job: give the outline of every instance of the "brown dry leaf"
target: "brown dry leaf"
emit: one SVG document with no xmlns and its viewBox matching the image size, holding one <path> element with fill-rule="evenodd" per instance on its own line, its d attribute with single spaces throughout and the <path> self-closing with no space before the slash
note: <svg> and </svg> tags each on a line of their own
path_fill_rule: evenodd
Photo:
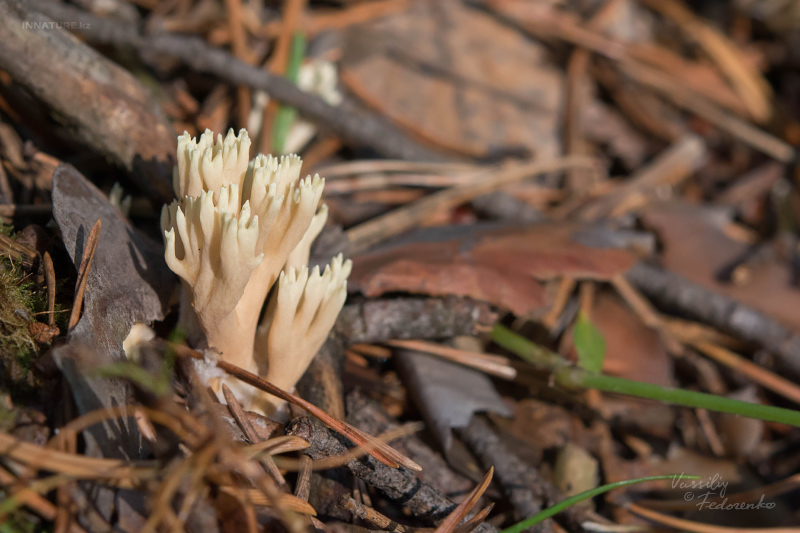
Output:
<svg viewBox="0 0 800 533">
<path fill-rule="evenodd" d="M 800 315 L 796 312 L 800 305 L 800 290 L 791 287 L 791 274 L 789 263 L 774 253 L 762 253 L 752 260 L 745 263 L 740 273 L 747 276 L 740 284 L 720 280 L 720 274 L 741 259 L 749 248 L 749 244 L 732 239 L 728 230 L 732 224 L 727 210 L 695 206 L 679 202 L 665 202 L 652 205 L 642 217 L 644 224 L 657 232 L 663 245 L 662 259 L 664 267 L 710 289 L 725 295 L 768 314 L 789 328 L 800 329 Z"/>
<path fill-rule="evenodd" d="M 41 344 L 50 343 L 52 339 L 60 334 L 60 330 L 56 325 L 51 326 L 47 324 L 35 321 L 29 324 L 28 328 L 31 335 L 36 342 Z"/>
<path fill-rule="evenodd" d="M 561 447 L 574 440 L 581 426 L 580 420 L 573 414 L 563 407 L 546 403 L 535 399 L 527 398 L 518 402 L 512 419 L 504 419 L 497 417 L 492 417 L 492 421 L 506 433 L 512 437 L 518 440 L 533 451 L 532 455 L 537 457 L 537 461 L 541 459 L 541 454 L 544 450 Z"/>
<path fill-rule="evenodd" d="M 416 2 L 405 12 L 352 28 L 347 34 L 342 66 L 342 80 L 354 94 L 418 136 L 441 147 L 463 153 L 482 155 L 497 147 L 525 147 L 544 157 L 557 155 L 561 150 L 558 131 L 562 89 L 562 74 L 547 61 L 545 48 L 497 21 L 489 14 L 468 7 L 459 0 L 442 0 L 435 2 Z"/>
<path fill-rule="evenodd" d="M 636 260 L 632 254 L 620 249 L 590 247 L 599 236 L 576 224 L 539 224 L 520 228 L 479 225 L 430 228 L 415 232 L 400 241 L 354 259 L 354 267 L 349 286 L 371 297 L 398 291 L 424 294 L 468 296 L 510 310 L 519 315 L 530 315 L 544 311 L 549 306 L 544 288 L 538 281 L 564 276 L 576 278 L 606 280 L 627 270 Z"/>
<path fill-rule="evenodd" d="M 440 243 L 423 243 L 400 247 L 359 257 L 355 262 L 349 285 L 369 296 L 378 296 L 385 293 L 400 291 L 433 295 L 448 295 L 467 296 L 507 308 L 520 315 L 529 314 L 546 307 L 545 293 L 540 283 L 530 277 L 487 265 L 478 264 L 459 255 L 458 242 Z"/>
</svg>

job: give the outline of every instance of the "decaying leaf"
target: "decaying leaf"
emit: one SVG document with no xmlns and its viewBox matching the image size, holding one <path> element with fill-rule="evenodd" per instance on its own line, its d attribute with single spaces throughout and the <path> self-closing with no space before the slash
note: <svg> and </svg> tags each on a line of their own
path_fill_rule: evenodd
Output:
<svg viewBox="0 0 800 533">
<path fill-rule="evenodd" d="M 101 366 L 124 360 L 122 343 L 134 322 L 149 322 L 163 318 L 175 279 L 164 263 L 162 247 L 130 225 L 118 208 L 110 204 L 105 195 L 70 165 L 61 165 L 53 175 L 53 211 L 68 252 L 76 265 L 80 264 L 89 230 L 99 218 L 103 223 L 97 248 L 88 276 L 84 298 L 83 314 L 77 325 L 69 332 L 67 345 L 55 349 L 54 357 L 70 383 L 79 410 L 84 413 L 100 408 L 131 403 L 129 386 L 123 381 L 88 378 L 83 372 L 83 366 Z M 107 457 L 137 457 L 141 452 L 139 440 L 127 433 L 135 428 L 120 428 L 109 422 L 93 427 L 91 431 L 97 451 Z M 120 432 L 128 435 L 120 439 Z"/>
<path fill-rule="evenodd" d="M 491 381 L 485 374 L 430 355 L 408 350 L 400 350 L 396 356 L 406 382 L 414 399 L 445 451 L 449 449 L 452 439 L 451 429 L 466 427 L 475 412 L 492 412 L 506 417 L 511 416 L 511 412 L 494 387 Z"/>
<path fill-rule="evenodd" d="M 523 147 L 545 157 L 560 153 L 559 131 L 563 76 L 548 60 L 545 48 L 495 19 L 490 14 L 469 7 L 459 0 L 441 0 L 436 2 L 416 2 L 405 12 L 352 28 L 347 34 L 343 60 L 342 81 L 353 93 L 417 135 L 441 147 L 481 156 L 498 147 Z"/>
<path fill-rule="evenodd" d="M 530 315 L 544 312 L 549 304 L 540 281 L 565 276 L 581 279 L 607 280 L 627 270 L 636 260 L 634 255 L 624 250 L 605 247 L 611 243 L 598 232 L 576 224 L 552 224 L 548 223 L 522 227 L 500 227 L 492 225 L 455 226 L 423 229 L 365 255 L 354 258 L 354 267 L 350 279 L 350 288 L 371 297 L 390 292 L 407 292 L 434 295 L 468 296 L 510 310 L 519 315 Z"/>
</svg>

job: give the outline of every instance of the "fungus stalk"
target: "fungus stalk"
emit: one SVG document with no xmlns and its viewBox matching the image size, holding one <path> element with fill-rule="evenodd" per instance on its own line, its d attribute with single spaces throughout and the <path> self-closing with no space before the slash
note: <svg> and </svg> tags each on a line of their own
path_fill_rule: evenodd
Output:
<svg viewBox="0 0 800 533">
<path fill-rule="evenodd" d="M 177 166 L 174 171 L 173 185 L 178 198 L 162 210 L 161 224 L 164 234 L 166 263 L 182 280 L 181 314 L 180 325 L 196 348 L 214 347 L 224 360 L 263 376 L 289 391 L 294 386 L 327 336 L 344 302 L 350 263 L 338 258 L 321 274 L 316 267 L 310 274 L 307 265 L 311 243 L 325 224 L 327 213 L 324 205 L 317 211 L 325 181 L 317 175 L 299 179 L 302 160 L 296 155 L 277 158 L 260 154 L 249 161 L 250 140 L 244 129 L 235 137 L 231 129 L 224 139 L 207 131 L 196 140 L 186 133 L 178 138 Z M 279 406 L 278 400 L 230 384 L 242 394 L 249 407 L 267 413 Z M 270 290 L 278 282 L 270 298 L 264 322 L 259 329 L 258 320 Z"/>
</svg>

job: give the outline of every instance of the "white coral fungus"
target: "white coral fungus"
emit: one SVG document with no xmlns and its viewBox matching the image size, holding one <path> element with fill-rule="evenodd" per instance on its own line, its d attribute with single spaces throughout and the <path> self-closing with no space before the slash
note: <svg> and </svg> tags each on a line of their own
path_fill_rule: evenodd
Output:
<svg viewBox="0 0 800 533">
<path fill-rule="evenodd" d="M 180 324 L 197 347 L 214 347 L 223 359 L 247 370 L 265 375 L 272 382 L 286 389 L 293 388 L 328 334 L 344 302 L 351 262 L 338 257 L 321 275 L 317 266 L 309 275 L 307 265 L 311 243 L 324 226 L 328 214 L 324 205 L 315 216 L 325 182 L 317 175 L 299 179 L 302 162 L 296 154 L 277 158 L 260 154 L 249 161 L 250 140 L 244 129 L 235 137 L 231 129 L 224 139 L 207 131 L 197 140 L 186 133 L 178 138 L 177 162 L 172 183 L 179 198 L 162 210 L 161 224 L 164 234 L 166 263 L 184 281 Z M 248 396 L 252 401 L 251 407 L 268 413 L 279 404 L 273 397 Z M 277 280 L 278 288 L 271 297 L 263 324 L 258 328 L 258 319 L 268 294 Z"/>
</svg>

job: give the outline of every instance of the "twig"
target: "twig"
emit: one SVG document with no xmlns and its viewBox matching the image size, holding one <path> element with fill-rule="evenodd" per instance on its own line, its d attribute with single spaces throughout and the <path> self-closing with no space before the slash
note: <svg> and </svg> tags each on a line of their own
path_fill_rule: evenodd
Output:
<svg viewBox="0 0 800 533">
<path fill-rule="evenodd" d="M 556 293 L 550 310 L 542 317 L 541 322 L 552 334 L 554 331 L 563 312 L 566 307 L 570 297 L 574 290 L 576 285 L 575 278 L 565 276 L 559 281 Z"/>
<path fill-rule="evenodd" d="M 448 174 L 463 173 L 481 169 L 477 166 L 460 163 L 439 163 L 393 160 L 363 160 L 342 162 L 323 167 L 318 171 L 328 179 L 334 179 L 353 175 L 379 173 L 415 173 Z"/>
<path fill-rule="evenodd" d="M 680 30 L 703 47 L 708 55 L 715 61 L 719 68 L 727 77 L 755 121 L 764 122 L 769 118 L 771 111 L 769 86 L 756 70 L 748 64 L 741 52 L 729 38 L 706 22 L 696 17 L 686 5 L 676 0 L 639 0 L 649 7 L 672 19 Z"/>
<path fill-rule="evenodd" d="M 244 449 L 248 455 L 257 456 L 265 454 L 274 455 L 301 450 L 308 447 L 308 443 L 296 437 L 280 436 L 282 437 L 276 437 L 247 446 Z"/>
<path fill-rule="evenodd" d="M 247 62 L 247 44 L 244 25 L 242 19 L 242 11 L 241 0 L 225 0 L 227 12 L 228 22 L 233 52 L 238 59 Z M 237 86 L 237 98 L 238 120 L 240 127 L 246 127 L 248 118 L 250 111 L 250 92 L 248 87 L 244 85 Z"/>
<path fill-rule="evenodd" d="M 397 468 L 401 465 L 416 471 L 421 469 L 416 463 L 382 442 L 350 425 L 336 419 L 309 402 L 283 390 L 256 375 L 220 359 L 217 363 L 217 367 L 247 384 L 293 404 L 305 410 L 327 425 L 362 447 L 368 450 L 368 453 L 386 465 L 392 468 Z M 166 343 L 179 356 L 203 360 L 203 354 L 185 346 L 173 343 Z"/>
<path fill-rule="evenodd" d="M 46 520 L 51 521 L 55 518 L 57 511 L 56 507 L 49 501 L 36 493 L 31 493 L 24 503 L 32 510 Z M 1 465 L 0 467 L 0 485 L 9 488 L 13 487 L 19 480 Z"/>
<path fill-rule="evenodd" d="M 345 494 L 341 498 L 337 505 L 353 514 L 354 516 L 367 521 L 382 530 L 400 533 L 419 533 L 419 528 L 409 527 L 394 521 L 370 507 L 353 499 L 349 494 Z"/>
<path fill-rule="evenodd" d="M 752 362 L 723 347 L 707 342 L 693 342 L 692 345 L 705 355 L 726 366 L 745 375 L 758 384 L 800 405 L 800 387 L 793 382 Z"/>
<path fill-rule="evenodd" d="M 410 471 L 403 469 L 391 469 L 369 457 L 365 461 L 351 460 L 346 465 L 352 473 L 380 491 L 392 500 L 399 501 L 416 516 L 435 520 L 442 519 L 456 508 L 455 504 L 433 487 L 420 480 Z M 301 437 L 312 445 L 302 452 L 317 460 L 343 455 L 349 450 L 327 429 L 311 423 L 307 418 L 297 418 L 287 428 L 287 433 Z M 493 533 L 497 530 L 489 524 L 482 524 L 480 530 L 484 533 Z"/>
<path fill-rule="evenodd" d="M 587 82 L 586 75 L 588 66 L 591 60 L 591 55 L 588 49 L 580 48 L 572 52 L 567 64 L 565 116 L 565 142 L 567 154 L 574 155 L 587 154 L 587 149 L 582 131 L 581 121 L 586 104 L 588 93 L 585 89 Z M 620 0 L 610 0 L 605 2 L 588 23 L 589 27 L 593 29 L 602 29 L 616 12 L 621 4 Z M 586 190 L 590 184 L 586 172 L 573 171 L 568 174 L 568 182 L 572 190 L 582 192 Z"/>
<path fill-rule="evenodd" d="M 478 416 L 474 416 L 467 427 L 455 429 L 459 436 L 475 454 L 483 466 L 494 466 L 496 479 L 503 488 L 520 519 L 526 518 L 539 512 L 548 504 L 552 505 L 561 500 L 561 493 L 552 483 L 541 477 L 537 470 L 527 465 L 510 450 L 505 445 L 487 423 Z M 566 510 L 566 520 L 579 531 L 579 525 L 585 520 L 586 510 L 579 507 L 574 507 Z M 552 522 L 543 522 L 531 530 L 538 532 L 552 531 Z"/>
<path fill-rule="evenodd" d="M 264 506 L 268 507 L 277 506 L 285 507 L 293 511 L 311 516 L 316 516 L 316 511 L 311 505 L 297 497 L 289 494 L 282 493 L 277 496 L 277 503 L 273 502 L 265 497 L 261 492 L 255 489 L 242 489 L 226 486 L 221 486 L 220 491 L 233 495 L 238 490 L 240 495 L 247 501 L 256 506 Z M 257 528 L 253 531 L 259 531 Z"/>
<path fill-rule="evenodd" d="M 518 374 L 507 358 L 490 354 L 471 352 L 429 342 L 414 340 L 396 340 L 387 342 L 390 346 L 432 354 L 443 358 L 507 380 L 514 380 Z"/>
<path fill-rule="evenodd" d="M 42 470 L 52 471 L 72 477 L 80 477 L 84 479 L 100 479 L 113 480 L 121 486 L 132 487 L 140 479 L 154 476 L 154 470 L 148 467 L 132 466 L 130 462 L 115 459 L 93 458 L 44 448 L 40 446 L 23 441 L 13 436 L 0 432 L 0 454 L 26 465 Z"/>
<path fill-rule="evenodd" d="M 293 83 L 235 58 L 226 52 L 208 45 L 202 39 L 165 33 L 146 35 L 139 32 L 135 26 L 91 15 L 81 10 L 66 5 L 44 0 L 28 0 L 33 7 L 57 20 L 66 20 L 82 23 L 76 31 L 93 42 L 129 46 L 140 52 L 155 52 L 178 58 L 197 71 L 213 74 L 230 83 L 267 91 L 271 97 L 296 109 L 308 119 L 327 127 L 342 137 L 357 144 L 370 146 L 387 157 L 415 160 L 444 161 L 449 159 L 416 143 L 386 121 L 344 102 L 338 107 L 331 106 L 319 97 L 302 91 Z"/>
<path fill-rule="evenodd" d="M 693 93 L 678 81 L 651 67 L 640 64 L 627 63 L 622 65 L 622 71 L 635 80 L 654 89 L 673 101 L 677 105 L 686 109 L 707 120 L 715 126 L 753 148 L 783 163 L 791 163 L 795 156 L 795 150 L 791 145 L 735 116 L 726 112 L 713 103 Z"/>
<path fill-rule="evenodd" d="M 441 210 L 450 209 L 481 195 L 523 180 L 534 175 L 575 168 L 594 168 L 598 162 L 586 157 L 572 156 L 549 161 L 540 161 L 524 164 L 512 164 L 502 168 L 496 168 L 476 172 L 485 176 L 482 180 L 464 185 L 446 189 L 356 226 L 346 232 L 353 254 L 362 251 L 390 237 L 395 236 L 418 225 L 427 217 Z"/>
<path fill-rule="evenodd" d="M 397 339 L 428 339 L 452 337 L 462 335 L 470 335 L 491 330 L 497 319 L 497 315 L 488 304 L 464 298 L 411 298 L 377 299 L 346 305 L 340 313 L 334 329 L 351 344 L 362 343 L 377 343 Z"/>
<path fill-rule="evenodd" d="M 581 215 L 584 220 L 595 220 L 601 217 L 613 214 L 618 216 L 620 206 L 624 206 L 625 199 L 637 193 L 653 193 L 657 187 L 666 185 L 675 186 L 687 179 L 705 162 L 708 154 L 704 141 L 698 136 L 691 134 L 687 134 L 661 153 L 649 164 L 641 168 L 629 179 L 615 191 L 599 198 L 584 208 Z"/>
<path fill-rule="evenodd" d="M 312 467 L 312 459 L 306 455 L 301 455 L 300 460 L 301 464 L 301 468 L 298 472 L 297 479 L 295 486 L 295 496 L 301 500 L 308 501 L 310 495 Z"/>
<path fill-rule="evenodd" d="M 783 368 L 800 377 L 800 335 L 778 323 L 767 315 L 728 297 L 696 284 L 677 274 L 639 262 L 626 273 L 626 278 L 643 293 L 666 308 L 676 310 L 688 316 L 697 318 L 743 340 L 755 343 L 775 353 Z"/>
<path fill-rule="evenodd" d="M 19 243 L 12 238 L 2 234 L 0 234 L 0 256 L 5 255 L 13 259 L 18 260 L 27 268 L 33 267 L 36 263 L 39 257 L 39 253 L 37 251 Z"/>
<path fill-rule="evenodd" d="M 223 384 L 222 391 L 230 412 L 234 419 L 242 430 L 245 435 L 253 445 L 262 442 L 258 434 L 245 414 L 240 404 L 227 385 Z M 275 464 L 271 457 L 267 455 L 261 458 L 262 465 L 275 482 L 279 488 L 286 485 L 286 481 Z"/>
<path fill-rule="evenodd" d="M 340 30 L 352 25 L 365 23 L 373 19 L 397 13 L 406 10 L 411 2 L 407 0 L 379 0 L 370 2 L 355 4 L 343 10 L 336 10 L 316 12 L 305 19 L 303 23 L 309 38 L 327 30 Z M 276 38 L 281 32 L 281 21 L 276 21 L 265 25 L 260 35 L 270 38 Z"/>
<path fill-rule="evenodd" d="M 313 461 L 310 466 L 311 471 L 328 470 L 341 467 L 351 461 L 369 454 L 364 448 L 359 447 L 355 447 L 343 454 Z M 423 423 L 410 423 L 391 429 L 380 434 L 375 438 L 383 442 L 390 442 L 395 439 L 409 436 L 422 430 Z M 290 471 L 296 471 L 301 472 L 305 467 L 303 460 L 284 457 L 277 457 L 277 461 L 283 469 Z M 296 451 L 304 450 L 310 446 L 306 441 L 297 437 L 292 438 L 305 444 L 301 447 L 295 447 Z"/>
<path fill-rule="evenodd" d="M 55 326 L 55 316 L 54 312 L 56 293 L 56 283 L 54 267 L 50 254 L 47 252 L 44 253 L 44 263 L 45 277 L 47 286 L 48 302 L 48 326 Z"/>
<path fill-rule="evenodd" d="M 701 430 L 711 451 L 715 456 L 720 457 L 725 456 L 725 447 L 712 421 L 708 410 L 699 408 L 694 410 Z"/>
<path fill-rule="evenodd" d="M 171 127 L 149 93 L 133 75 L 61 29 L 50 26 L 55 22 L 40 13 L 47 13 L 52 19 L 77 24 L 81 10 L 59 11 L 59 4 L 42 0 L 32 1 L 0 0 L 0 40 L 4 44 L 0 49 L 0 68 L 10 74 L 13 80 L 40 99 L 70 126 L 73 136 L 130 172 L 138 185 L 154 200 L 165 203 L 172 199 L 171 174 L 176 141 Z M 29 30 L 26 25 L 44 24 L 44 28 Z M 105 19 L 93 16 L 92 27 Z M 114 23 L 126 27 L 128 23 Z"/>
<path fill-rule="evenodd" d="M 101 221 L 99 218 L 90 231 L 83 253 L 78 273 L 74 300 L 68 324 L 68 329 L 72 329 L 79 322 L 83 303 L 83 297 L 86 286 L 88 275 L 97 246 L 102 225 Z"/>
<path fill-rule="evenodd" d="M 577 24 L 567 16 L 552 12 L 544 16 L 531 17 L 522 22 L 515 21 L 504 9 L 509 3 L 503 0 L 471 0 L 489 9 L 500 17 L 519 27 L 536 38 L 558 38 L 590 50 L 615 62 L 623 72 L 635 80 L 656 90 L 671 100 L 677 105 L 697 114 L 746 144 L 784 163 L 790 163 L 794 157 L 794 149 L 791 145 L 737 117 L 728 114 L 716 104 L 702 96 L 695 90 L 686 86 L 686 81 L 678 79 L 637 59 L 631 48 L 624 43 L 607 37 Z"/>
<path fill-rule="evenodd" d="M 66 533 L 70 528 L 74 520 L 72 510 L 72 500 L 70 487 L 71 483 L 64 483 L 58 487 L 56 496 L 57 506 L 57 512 L 54 524 L 54 533 Z M 63 437 L 59 441 L 61 451 L 73 454 L 77 453 L 77 434 L 68 430 Z"/>
<path fill-rule="evenodd" d="M 494 474 L 494 467 L 490 467 L 482 480 L 468 495 L 458 506 L 436 529 L 434 533 L 453 533 L 461 522 L 475 505 L 488 487 Z"/>
<path fill-rule="evenodd" d="M 645 325 L 654 329 L 660 333 L 665 346 L 670 353 L 675 354 L 680 354 L 683 352 L 682 347 L 673 335 L 671 330 L 667 327 L 663 319 L 652 306 L 649 301 L 640 294 L 627 280 L 623 275 L 618 275 L 611 278 L 611 283 L 617 292 L 623 299 L 637 314 Z"/>
</svg>

